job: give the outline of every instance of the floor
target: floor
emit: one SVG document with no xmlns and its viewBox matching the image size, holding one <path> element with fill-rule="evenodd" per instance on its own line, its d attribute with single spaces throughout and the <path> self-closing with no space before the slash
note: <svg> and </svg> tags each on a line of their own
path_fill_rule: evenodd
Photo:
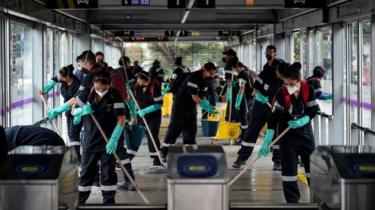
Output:
<svg viewBox="0 0 375 210">
<path fill-rule="evenodd" d="M 242 176 L 231 188 L 229 194 L 229 199 L 231 203 L 271 203 L 276 204 L 285 203 L 282 187 L 281 177 L 281 173 L 272 170 L 272 165 L 271 156 L 258 160 L 255 165 Z M 167 204 L 167 180 L 166 173 L 154 174 L 147 174 L 147 168 L 152 164 L 151 160 L 148 156 L 148 151 L 145 140 L 132 163 L 136 178 L 136 182 L 147 198 L 153 204 Z M 230 145 L 226 142 L 213 142 L 222 145 L 225 151 L 227 160 L 227 165 L 229 172 L 229 181 L 240 171 L 230 167 L 236 157 L 236 153 L 240 146 Z M 116 202 L 120 204 L 140 204 L 144 203 L 140 196 L 134 191 L 124 191 L 118 190 L 116 196 Z M 301 203 L 309 203 L 309 190 L 306 184 L 299 180 L 299 187 L 301 194 Z M 101 192 L 94 188 L 87 203 L 94 204 L 100 204 L 102 201 Z M 202 137 L 200 129 L 198 131 L 197 144 L 211 144 L 211 139 L 206 137 Z M 160 139 L 163 141 L 169 118 L 163 118 Z M 255 158 L 263 138 L 260 138 L 253 154 L 251 158 Z M 119 181 L 123 180 L 122 172 L 118 172 Z M 303 169 L 299 169 L 302 174 Z"/>
</svg>

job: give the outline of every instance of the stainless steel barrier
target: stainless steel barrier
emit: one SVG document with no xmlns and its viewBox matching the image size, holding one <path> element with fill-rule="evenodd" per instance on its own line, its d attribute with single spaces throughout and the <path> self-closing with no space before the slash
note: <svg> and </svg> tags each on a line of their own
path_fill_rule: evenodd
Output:
<svg viewBox="0 0 375 210">
<path fill-rule="evenodd" d="M 331 123 L 334 117 L 333 115 L 329 115 L 323 112 L 318 112 L 317 117 L 316 115 L 314 119 L 312 124 L 314 133 L 315 140 L 315 144 L 318 145 L 329 145 L 329 141 L 331 134 L 332 130 L 330 129 Z"/>
<path fill-rule="evenodd" d="M 375 131 L 374 131 L 369 128 L 363 127 L 356 123 L 352 123 L 351 126 L 351 145 L 368 145 L 375 146 Z M 359 132 L 363 132 L 363 138 L 359 138 Z"/>
</svg>

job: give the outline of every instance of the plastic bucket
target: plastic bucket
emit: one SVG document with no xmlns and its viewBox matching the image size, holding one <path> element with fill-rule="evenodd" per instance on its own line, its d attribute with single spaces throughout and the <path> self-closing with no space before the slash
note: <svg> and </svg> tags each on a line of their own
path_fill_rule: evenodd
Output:
<svg viewBox="0 0 375 210">
<path fill-rule="evenodd" d="M 218 129 L 219 123 L 218 121 L 213 121 L 203 120 L 201 121 L 202 125 L 202 128 L 203 136 L 207 137 L 211 137 L 216 135 Z"/>
<path fill-rule="evenodd" d="M 173 101 L 173 94 L 169 93 L 168 93 L 164 95 L 163 100 L 163 104 L 161 109 L 162 111 L 162 116 L 170 116 L 171 114 L 172 107 Z"/>
<path fill-rule="evenodd" d="M 125 142 L 126 148 L 131 149 L 129 150 L 137 151 L 139 148 L 145 135 L 145 127 L 141 125 L 131 125 L 133 126 L 127 125 L 125 128 Z"/>
</svg>

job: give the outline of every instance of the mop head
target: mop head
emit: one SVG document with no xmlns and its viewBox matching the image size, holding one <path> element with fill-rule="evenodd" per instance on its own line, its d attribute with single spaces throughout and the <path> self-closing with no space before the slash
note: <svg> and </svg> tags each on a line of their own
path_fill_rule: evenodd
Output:
<svg viewBox="0 0 375 210">
<path fill-rule="evenodd" d="M 154 174 L 167 173 L 168 171 L 168 167 L 167 169 L 166 165 L 161 165 L 157 166 L 152 166 L 148 168 L 144 171 L 143 170 L 143 174 Z"/>
</svg>

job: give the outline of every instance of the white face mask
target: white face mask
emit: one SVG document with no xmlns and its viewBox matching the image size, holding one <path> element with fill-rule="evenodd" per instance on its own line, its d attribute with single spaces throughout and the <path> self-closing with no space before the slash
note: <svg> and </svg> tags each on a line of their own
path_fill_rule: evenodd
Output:
<svg viewBox="0 0 375 210">
<path fill-rule="evenodd" d="M 102 91 L 95 90 L 95 91 L 102 99 L 108 92 L 108 90 Z"/>
<path fill-rule="evenodd" d="M 297 91 L 298 89 L 298 87 L 294 85 L 294 86 L 287 85 L 287 87 L 286 85 L 289 94 L 291 95 Z"/>
</svg>

